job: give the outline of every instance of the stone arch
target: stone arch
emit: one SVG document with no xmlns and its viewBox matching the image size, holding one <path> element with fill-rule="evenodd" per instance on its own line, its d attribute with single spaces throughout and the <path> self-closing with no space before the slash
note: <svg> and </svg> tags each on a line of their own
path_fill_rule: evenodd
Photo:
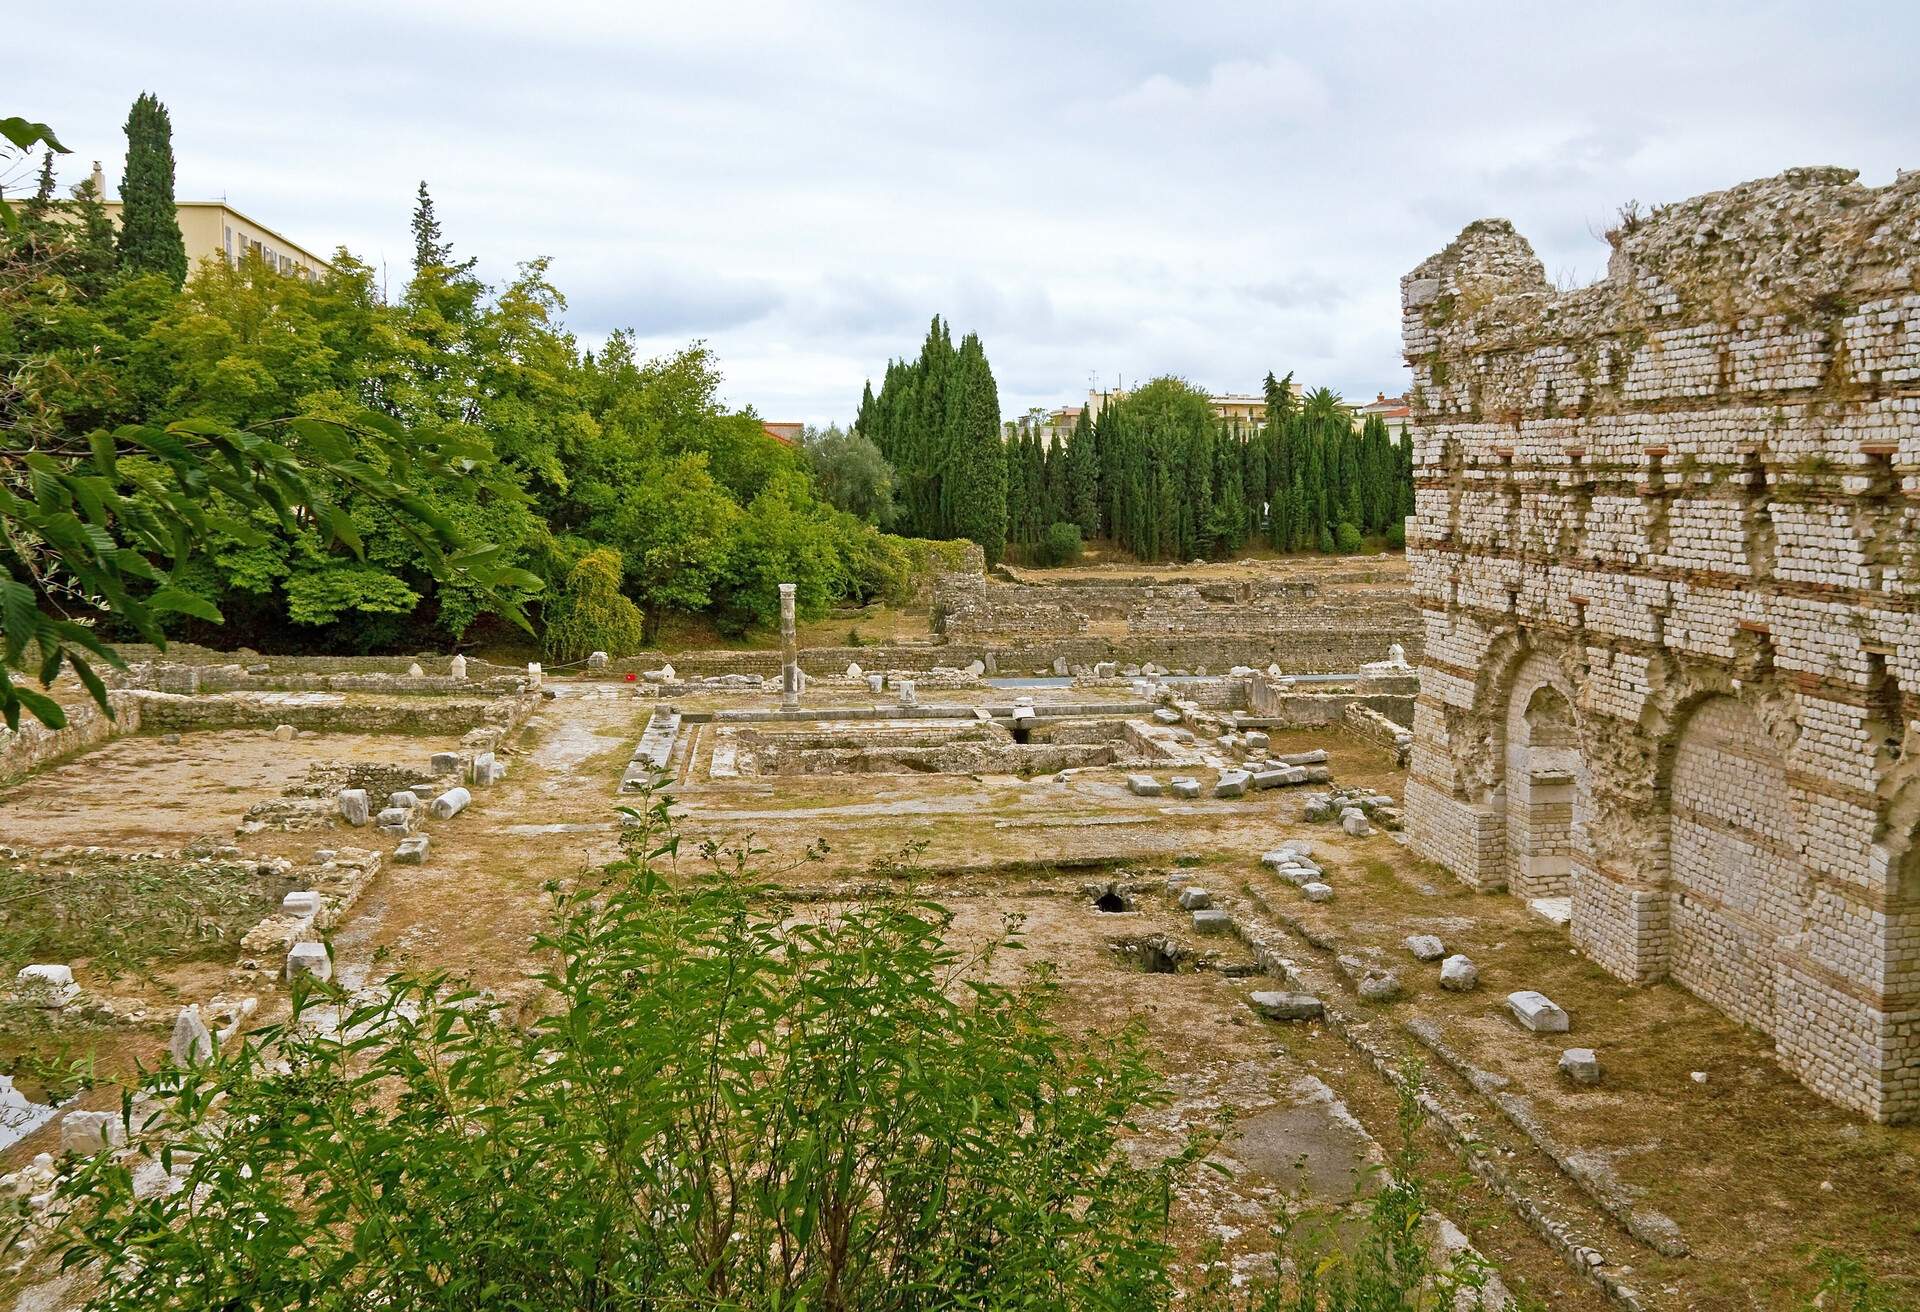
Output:
<svg viewBox="0 0 1920 1312">
<path fill-rule="evenodd" d="M 1712 694 L 1684 706 L 1664 759 L 1668 800 L 1669 972 L 1674 980 L 1736 1018 L 1777 1034 L 1776 979 L 1782 959 L 1793 954 L 1808 925 L 1814 889 L 1804 857 L 1801 817 L 1788 782 L 1786 754 L 1754 707 L 1732 694 Z"/>
<path fill-rule="evenodd" d="M 1542 652 L 1533 651 L 1516 668 L 1506 702 L 1503 793 L 1505 810 L 1506 880 L 1509 890 L 1527 899 L 1570 897 L 1574 857 L 1588 805 L 1589 782 L 1576 719 L 1574 689 L 1557 662 Z"/>
</svg>

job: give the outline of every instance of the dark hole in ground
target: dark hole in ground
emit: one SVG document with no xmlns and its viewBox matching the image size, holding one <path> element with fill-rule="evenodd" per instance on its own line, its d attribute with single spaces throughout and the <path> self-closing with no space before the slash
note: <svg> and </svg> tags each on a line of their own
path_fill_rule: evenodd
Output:
<svg viewBox="0 0 1920 1312">
<path fill-rule="evenodd" d="M 1125 912 L 1131 909 L 1128 899 L 1117 891 L 1109 889 L 1098 897 L 1094 902 L 1094 907 L 1098 912 L 1113 913 Z"/>
<path fill-rule="evenodd" d="M 1144 942 L 1139 945 L 1135 956 L 1141 969 L 1147 973 L 1176 973 L 1177 964 L 1173 956 L 1156 943 Z"/>
<path fill-rule="evenodd" d="M 1171 940 L 1157 934 L 1147 938 L 1113 940 L 1110 945 L 1111 950 L 1127 964 L 1146 973 L 1177 973 L 1180 959 L 1184 954 L 1183 950 Z"/>
</svg>

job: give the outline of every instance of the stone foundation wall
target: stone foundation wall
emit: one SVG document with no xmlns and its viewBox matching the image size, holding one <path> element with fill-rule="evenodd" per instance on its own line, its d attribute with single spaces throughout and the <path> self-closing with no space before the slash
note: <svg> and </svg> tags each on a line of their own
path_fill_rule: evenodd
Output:
<svg viewBox="0 0 1920 1312">
<path fill-rule="evenodd" d="M 1412 583 L 1426 629 L 1406 811 L 1411 842 L 1476 887 L 1571 893 L 1574 943 L 1624 980 L 1671 979 L 1774 1037 L 1781 1061 L 1824 1095 L 1885 1121 L 1920 1118 L 1920 862 L 1912 842 L 1920 816 L 1920 246 L 1920 173 L 1871 190 L 1840 169 L 1804 169 L 1623 221 L 1606 279 L 1576 292 L 1554 293 L 1530 247 L 1503 221 L 1480 221 L 1402 281 L 1404 345 L 1414 376 L 1416 506 L 1407 528 Z"/>
<path fill-rule="evenodd" d="M 44 767 L 97 746 L 121 734 L 139 731 L 141 706 L 137 696 L 114 690 L 107 695 L 115 713 L 111 719 L 92 702 L 66 704 L 67 724 L 60 730 L 51 730 L 23 714 L 17 732 L 0 727 L 0 785 L 10 783 Z"/>
<path fill-rule="evenodd" d="M 1166 668 L 1222 674 L 1237 664 L 1261 669 L 1272 663 L 1293 673 L 1347 673 L 1382 657 L 1390 639 L 1378 631 L 1317 631 L 1306 625 L 1294 632 L 1242 638 L 1208 637 L 1115 638 L 1086 636 L 810 648 L 798 653 L 801 666 L 814 680 L 842 674 L 852 662 L 871 672 L 925 671 L 938 667 L 962 669 L 977 659 L 999 674 L 1022 677 L 1050 667 L 1056 658 L 1065 658 L 1071 666 L 1113 661 L 1122 665 L 1152 661 Z M 777 677 L 781 666 L 779 651 L 648 653 L 613 661 L 600 677 L 622 681 L 627 673 L 640 674 L 671 662 L 677 674 L 686 677 L 743 674 Z M 1408 645 L 1410 659 L 1418 659 L 1418 642 Z"/>
<path fill-rule="evenodd" d="M 1364 587 L 1329 595 L 1312 582 L 1255 578 L 1194 583 L 999 583 L 980 575 L 944 574 L 936 582 L 934 608 L 935 628 L 953 647 L 972 644 L 1040 646 L 1042 638 L 1069 639 L 1084 636 L 1095 623 L 1124 622 L 1124 637 L 1108 639 L 1120 649 L 1165 663 L 1179 663 L 1174 652 L 1208 650 L 1216 644 L 1230 656 L 1201 661 L 1216 669 L 1237 663 L 1263 666 L 1273 661 L 1295 672 L 1342 672 L 1381 658 L 1396 641 L 1417 659 L 1423 637 L 1418 614 L 1404 590 L 1393 586 Z"/>
</svg>

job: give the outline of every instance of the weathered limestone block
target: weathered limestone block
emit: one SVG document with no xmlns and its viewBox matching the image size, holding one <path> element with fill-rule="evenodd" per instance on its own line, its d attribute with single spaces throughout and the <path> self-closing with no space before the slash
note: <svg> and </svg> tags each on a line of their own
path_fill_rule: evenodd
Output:
<svg viewBox="0 0 1920 1312">
<path fill-rule="evenodd" d="M 285 973 L 289 982 L 301 976 L 309 976 L 323 982 L 331 980 L 333 975 L 333 962 L 325 944 L 317 941 L 301 941 L 293 944 L 288 951 Z"/>
<path fill-rule="evenodd" d="M 1595 1052 L 1588 1048 L 1570 1048 L 1562 1052 L 1558 1062 L 1558 1068 L 1569 1080 L 1578 1085 L 1592 1085 L 1600 1083 L 1601 1071 Z"/>
<path fill-rule="evenodd" d="M 1430 934 L 1408 936 L 1404 941 L 1406 947 L 1416 959 L 1425 962 L 1438 960 L 1447 955 L 1442 939 Z"/>
<path fill-rule="evenodd" d="M 430 806 L 430 813 L 435 819 L 444 820 L 451 818 L 470 805 L 473 796 L 466 787 L 454 787 L 436 797 Z"/>
<path fill-rule="evenodd" d="M 1201 786 L 1198 780 L 1192 777 L 1176 776 L 1168 783 L 1173 796 L 1184 799 L 1198 799 L 1201 794 Z"/>
<path fill-rule="evenodd" d="M 1163 794 L 1164 788 L 1157 779 L 1148 775 L 1135 774 L 1127 776 L 1126 783 L 1129 791 L 1134 795 L 1144 797 L 1157 797 Z"/>
<path fill-rule="evenodd" d="M 1321 903 L 1333 900 L 1335 892 L 1332 886 L 1317 880 L 1310 880 L 1299 885 L 1301 892 L 1309 902 Z"/>
<path fill-rule="evenodd" d="M 404 838 L 395 848 L 393 858 L 396 864 L 423 864 L 430 849 L 430 840 L 428 835 L 422 834 Z"/>
<path fill-rule="evenodd" d="M 65 1007 L 79 995 L 80 990 L 69 965 L 50 964 L 31 964 L 20 969 L 16 976 L 16 998 L 29 1005 L 56 1010 Z"/>
<path fill-rule="evenodd" d="M 60 1121 L 60 1139 L 62 1151 L 86 1155 L 125 1145 L 125 1125 L 120 1115 L 114 1112 L 77 1110 L 65 1114 Z"/>
<path fill-rule="evenodd" d="M 1396 1001 L 1402 996 L 1403 986 L 1399 976 L 1393 971 L 1374 970 L 1363 975 L 1358 984 L 1357 991 L 1364 1000 L 1380 1003 Z"/>
<path fill-rule="evenodd" d="M 355 827 L 363 826 L 368 822 L 370 811 L 370 802 L 366 789 L 342 789 L 337 796 L 338 811 L 341 817 L 348 824 Z"/>
<path fill-rule="evenodd" d="M 214 1054 L 213 1036 L 203 1019 L 198 1005 L 189 1005 L 182 1008 L 176 1018 L 169 1044 L 170 1055 L 177 1066 L 187 1067 L 210 1061 Z"/>
<path fill-rule="evenodd" d="M 1177 901 L 1181 910 L 1194 911 L 1207 909 L 1212 906 L 1210 894 L 1203 888 L 1188 886 L 1180 890 Z"/>
<path fill-rule="evenodd" d="M 287 914 L 302 917 L 317 917 L 322 909 L 322 898 L 318 891 L 310 890 L 296 890 L 288 893 L 283 897 L 282 911 Z"/>
<path fill-rule="evenodd" d="M 1240 770 L 1224 770 L 1220 774 L 1214 788 L 1214 796 L 1218 798 L 1236 798 L 1245 795 L 1251 776 L 1248 772 Z"/>
<path fill-rule="evenodd" d="M 1249 994 L 1249 1000 L 1254 1009 L 1265 1018 L 1277 1021 L 1304 1021 L 1320 1019 L 1324 1013 L 1324 1005 L 1320 999 L 1307 994 L 1279 991 L 1260 991 Z"/>
<path fill-rule="evenodd" d="M 1472 991 L 1478 987 L 1479 978 L 1476 964 L 1469 958 L 1460 954 L 1454 954 L 1443 960 L 1440 976 L 1441 987 L 1446 990 L 1460 992 Z"/>
<path fill-rule="evenodd" d="M 1230 933 L 1234 924 L 1227 912 L 1216 909 L 1208 909 L 1192 912 L 1192 924 L 1195 933 L 1206 935 Z"/>
<path fill-rule="evenodd" d="M 1509 1011 L 1524 1028 L 1537 1033 L 1561 1033 L 1568 1031 L 1570 1023 L 1567 1013 L 1543 994 L 1532 990 L 1511 992 L 1506 999 Z"/>
</svg>

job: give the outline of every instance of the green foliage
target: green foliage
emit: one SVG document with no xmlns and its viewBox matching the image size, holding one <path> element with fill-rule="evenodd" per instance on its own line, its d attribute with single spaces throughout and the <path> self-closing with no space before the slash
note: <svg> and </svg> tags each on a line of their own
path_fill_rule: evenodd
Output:
<svg viewBox="0 0 1920 1312">
<path fill-rule="evenodd" d="M 895 477 L 893 469 L 874 442 L 857 430 L 847 432 L 831 424 L 825 431 L 808 430 L 805 450 L 817 491 L 831 505 L 876 526 L 886 526 L 896 513 L 893 497 Z"/>
<path fill-rule="evenodd" d="M 157 273 L 167 277 L 176 288 L 185 281 L 189 265 L 178 221 L 174 192 L 175 174 L 170 117 L 165 107 L 150 93 L 142 93 L 133 104 L 124 128 L 128 143 L 126 166 L 120 189 L 122 206 L 118 247 L 120 268 L 130 274 Z"/>
<path fill-rule="evenodd" d="M 622 564 L 618 553 L 607 547 L 586 552 L 569 572 L 563 592 L 548 606 L 543 631 L 544 652 L 549 661 L 561 664 L 580 662 L 596 651 L 605 651 L 613 659 L 639 652 L 644 644 L 644 620 L 638 608 L 621 592 Z"/>
<path fill-rule="evenodd" d="M 1208 395 L 1178 378 L 1159 378 L 1131 393 L 1108 398 L 1093 423 L 1084 408 L 1069 439 L 1044 449 L 1035 433 L 1013 431 L 1006 442 L 1008 540 L 1037 548 L 1049 525 L 1065 519 L 1079 523 L 1084 537 L 1100 532 L 1143 559 L 1221 558 L 1238 552 L 1260 532 L 1277 551 L 1342 550 L 1338 526 L 1348 523 L 1364 538 L 1382 534 L 1412 511 L 1412 451 L 1405 435 L 1397 445 L 1376 416 L 1357 429 L 1338 395 L 1323 388 L 1296 399 L 1291 381 L 1266 376 L 1267 421 L 1251 429 L 1216 419 Z"/>
<path fill-rule="evenodd" d="M 1353 554 L 1361 551 L 1363 539 L 1359 529 L 1349 522 L 1343 522 L 1336 527 L 1334 541 L 1336 550 L 1341 554 Z"/>
<path fill-rule="evenodd" d="M 1403 550 L 1406 544 L 1404 522 L 1396 520 L 1387 528 L 1386 539 L 1389 548 L 1395 550 Z"/>
<path fill-rule="evenodd" d="M 1821 1280 L 1812 1298 L 1801 1305 L 1808 1312 L 1914 1312 L 1920 1305 L 1911 1297 L 1876 1277 L 1859 1260 L 1834 1252 L 1823 1252 L 1815 1264 Z"/>
<path fill-rule="evenodd" d="M 871 440 L 896 473 L 899 504 L 897 524 L 903 533 L 926 538 L 968 537 L 981 546 L 989 562 L 997 561 L 1008 540 L 1008 506 L 1025 493 L 1010 486 L 1013 474 L 1001 434 L 997 388 L 980 339 L 970 333 L 955 349 L 947 323 L 935 317 L 917 361 L 890 361 L 879 395 L 863 394 L 858 430 Z"/>
<path fill-rule="evenodd" d="M 538 259 L 492 288 L 458 255 L 423 183 L 415 199 L 415 267 L 399 301 L 384 301 L 373 269 L 342 250 L 319 279 L 285 277 L 256 258 L 205 261 L 187 281 L 115 269 L 111 226 L 90 187 L 79 188 L 64 220 L 46 217 L 59 202 L 38 193 L 0 253 L 0 510 L 19 531 L 0 543 L 0 591 L 10 669 L 57 672 L 27 649 L 50 637 L 102 662 L 109 638 L 184 636 L 271 649 L 372 650 L 445 643 L 498 620 L 522 624 L 525 604 L 595 547 L 611 547 L 624 562 L 623 593 L 644 614 L 648 639 L 669 612 L 711 610 L 740 632 L 777 615 L 776 573 L 795 569 L 808 610 L 917 587 L 909 551 L 815 494 L 804 455 L 767 436 L 757 416 L 721 405 L 717 362 L 700 344 L 654 361 L 635 360 L 630 335 L 617 332 L 597 356 L 583 351 L 564 325 L 565 300 Z M 32 704 L 57 719 L 58 708 L 0 678 L 0 708 Z M 41 127 L 16 121 L 7 139 L 45 147 Z M 883 514 L 877 479 L 867 478 L 862 512 Z"/>
<path fill-rule="evenodd" d="M 1038 563 L 1051 566 L 1071 564 L 1079 559 L 1082 553 L 1082 540 L 1080 527 L 1077 523 L 1062 521 L 1050 525 L 1037 550 Z"/>
<path fill-rule="evenodd" d="M 1192 1157 L 1136 1166 L 1121 1140 L 1132 1116 L 1166 1100 L 1136 1034 L 1076 1040 L 1056 1021 L 1057 988 L 1043 969 L 1014 984 L 989 983 L 989 963 L 1019 942 L 1017 925 L 972 956 L 948 947 L 950 912 L 908 895 L 837 910 L 792 907 L 734 858 L 699 876 L 664 880 L 677 848 L 659 806 L 626 831 L 633 855 L 557 901 L 541 1017 L 524 1030 L 507 1024 L 484 997 L 444 977 L 391 977 L 365 998 L 302 988 L 293 1019 L 212 1065 L 149 1077 L 185 1188 L 135 1200 L 130 1175 L 104 1154 L 80 1160 L 60 1187 L 73 1221 L 58 1240 L 61 1261 L 99 1274 L 96 1310 L 238 1307 L 593 1308 L 1167 1308 L 1172 1295 L 1165 1225 L 1172 1183 Z M 309 1023 L 326 1004 L 346 1008 L 338 1024 Z"/>
</svg>

